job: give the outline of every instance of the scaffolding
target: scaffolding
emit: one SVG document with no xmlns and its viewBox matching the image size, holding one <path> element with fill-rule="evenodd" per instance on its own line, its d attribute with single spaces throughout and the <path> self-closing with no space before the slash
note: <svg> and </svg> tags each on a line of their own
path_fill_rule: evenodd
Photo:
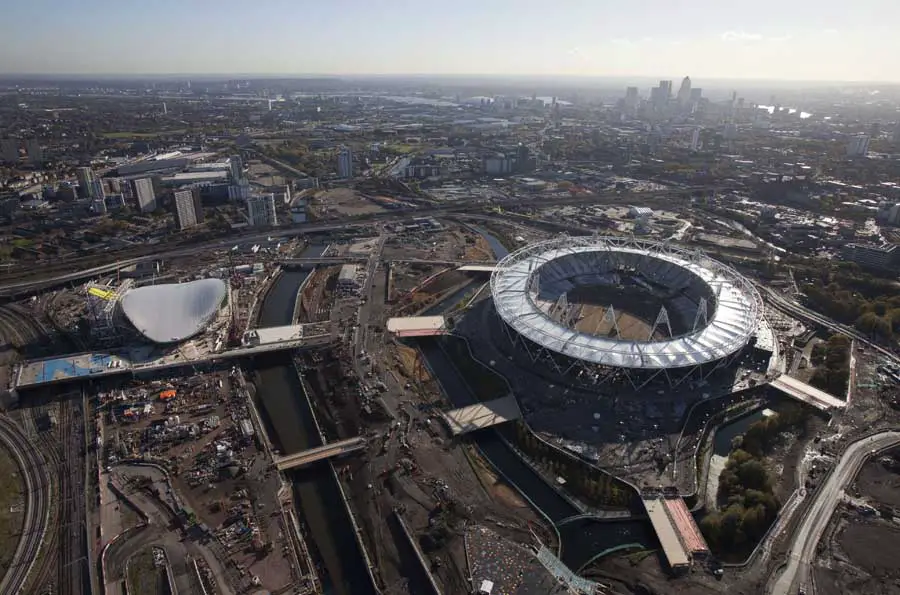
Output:
<svg viewBox="0 0 900 595">
<path fill-rule="evenodd" d="M 98 284 L 88 284 L 86 288 L 87 308 L 91 324 L 91 336 L 94 341 L 100 344 L 109 344 L 118 342 L 120 334 L 116 318 L 117 307 L 120 299 L 133 285 L 133 279 L 126 279 L 116 287 L 112 287 Z"/>
</svg>

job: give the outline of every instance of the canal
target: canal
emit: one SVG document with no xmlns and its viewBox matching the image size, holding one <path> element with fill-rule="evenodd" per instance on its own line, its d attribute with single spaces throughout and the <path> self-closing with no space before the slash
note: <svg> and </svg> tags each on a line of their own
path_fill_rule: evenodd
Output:
<svg viewBox="0 0 900 595">
<path fill-rule="evenodd" d="M 326 592 L 338 595 L 366 595 L 375 593 L 352 523 L 343 504 L 337 479 L 329 463 L 321 463 L 310 468 L 289 472 L 299 516 L 324 568 L 322 576 Z M 302 384 L 288 352 L 257 358 L 255 379 L 257 405 L 276 449 L 286 455 L 322 445 Z M 260 327 L 292 324 L 297 292 L 310 271 L 285 271 L 268 293 L 262 305 L 259 322 Z M 325 246 L 311 246 L 303 252 L 302 257 L 320 256 Z"/>
</svg>

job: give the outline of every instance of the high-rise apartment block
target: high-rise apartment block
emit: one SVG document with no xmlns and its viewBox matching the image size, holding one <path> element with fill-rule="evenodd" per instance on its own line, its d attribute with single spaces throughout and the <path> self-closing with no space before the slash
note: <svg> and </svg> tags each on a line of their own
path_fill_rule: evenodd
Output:
<svg viewBox="0 0 900 595">
<path fill-rule="evenodd" d="M 274 193 L 252 196 L 247 200 L 248 218 L 251 226 L 258 227 L 273 226 L 277 225 L 277 214 L 275 204 Z"/>
<path fill-rule="evenodd" d="M 174 194 L 175 212 L 176 223 L 181 231 L 199 224 L 203 221 L 203 212 L 199 189 L 194 189 L 177 190 Z"/>
<path fill-rule="evenodd" d="M 233 183 L 236 183 L 243 178 L 243 162 L 240 155 L 232 155 L 229 159 L 229 164 L 231 179 Z"/>
<path fill-rule="evenodd" d="M 89 167 L 81 167 L 76 170 L 76 176 L 79 188 L 79 196 L 83 198 L 88 198 L 93 199 L 98 198 L 93 195 L 95 188 L 93 184 L 96 178 L 93 170 Z"/>
<path fill-rule="evenodd" d="M 341 178 L 353 178 L 353 157 L 352 150 L 348 147 L 342 145 L 338 157 L 338 176 Z"/>
<path fill-rule="evenodd" d="M 864 134 L 860 134 L 851 138 L 847 145 L 847 157 L 864 157 L 868 152 L 870 137 Z"/>
<path fill-rule="evenodd" d="M 141 213 L 149 213 L 157 210 L 157 202 L 152 180 L 151 178 L 142 178 L 133 181 L 133 194 L 137 202 Z"/>
</svg>

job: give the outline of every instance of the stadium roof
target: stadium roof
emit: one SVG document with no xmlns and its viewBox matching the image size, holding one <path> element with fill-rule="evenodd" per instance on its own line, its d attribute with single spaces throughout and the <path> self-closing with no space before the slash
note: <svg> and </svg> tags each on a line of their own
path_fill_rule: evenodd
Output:
<svg viewBox="0 0 900 595">
<path fill-rule="evenodd" d="M 761 310 L 760 296 L 750 283 L 736 271 L 699 253 L 677 248 L 655 242 L 613 237 L 565 237 L 527 246 L 505 257 L 492 275 L 491 286 L 495 308 L 506 324 L 519 334 L 540 346 L 560 354 L 590 363 L 615 367 L 643 369 L 665 369 L 695 366 L 721 359 L 741 349 L 756 329 Z M 590 264 L 589 253 L 594 253 L 614 264 L 617 260 L 635 262 L 645 257 L 659 266 L 684 269 L 686 275 L 697 277 L 710 288 L 711 295 L 715 296 L 715 309 L 704 326 L 693 332 L 663 340 L 638 341 L 588 334 L 562 325 L 549 317 L 536 302 L 532 294 L 534 273 L 555 260 L 583 253 Z"/>
<path fill-rule="evenodd" d="M 121 308 L 126 317 L 135 328 L 148 339 L 157 343 L 170 343 L 182 341 L 191 337 L 202 331 L 216 315 L 227 293 L 227 285 L 222 280 L 210 278 L 186 283 L 146 286 L 127 291 L 121 299 Z"/>
</svg>

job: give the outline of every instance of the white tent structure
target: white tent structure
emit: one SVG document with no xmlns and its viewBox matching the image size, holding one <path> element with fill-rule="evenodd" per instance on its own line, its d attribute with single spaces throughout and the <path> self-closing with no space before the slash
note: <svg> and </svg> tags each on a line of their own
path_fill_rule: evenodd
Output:
<svg viewBox="0 0 900 595">
<path fill-rule="evenodd" d="M 156 343 L 176 343 L 187 339 L 201 332 L 216 316 L 227 294 L 227 284 L 219 279 L 210 278 L 186 283 L 145 286 L 129 290 L 121 298 L 121 309 L 128 321 L 146 338 Z"/>
</svg>

